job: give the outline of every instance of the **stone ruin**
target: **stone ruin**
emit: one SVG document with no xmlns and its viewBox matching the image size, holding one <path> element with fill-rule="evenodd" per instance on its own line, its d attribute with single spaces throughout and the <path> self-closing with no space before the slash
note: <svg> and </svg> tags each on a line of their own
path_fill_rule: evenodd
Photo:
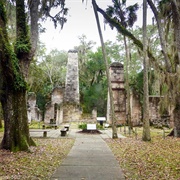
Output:
<svg viewBox="0 0 180 180">
<path fill-rule="evenodd" d="M 111 64 L 109 69 L 112 88 L 115 115 L 117 122 L 117 124 L 121 124 L 121 125 L 126 123 L 126 116 L 127 118 L 126 111 L 126 92 L 124 86 L 124 69 L 122 64 L 118 62 L 115 62 Z M 169 107 L 168 114 L 162 115 L 160 113 L 160 107 L 159 105 L 161 97 L 159 96 L 149 96 L 149 116 L 151 124 L 152 124 L 159 127 L 164 126 L 172 127 L 173 126 L 172 119 L 172 109 L 173 108 Z M 142 107 L 141 105 L 139 96 L 132 92 L 131 91 L 130 97 L 131 117 L 132 122 L 133 126 L 142 125 Z M 111 118 L 110 105 L 109 94 L 108 92 L 107 111 L 107 122 L 111 124 Z"/>
<path fill-rule="evenodd" d="M 142 112 L 141 108 L 140 99 L 138 95 L 132 92 L 130 94 L 130 102 L 131 106 L 130 104 L 131 110 L 131 116 L 132 124 L 133 126 L 137 126 L 142 125 L 141 118 L 142 120 Z"/>
<path fill-rule="evenodd" d="M 49 123 L 53 124 L 53 123 L 58 125 L 62 123 L 63 121 L 63 102 L 64 88 L 60 87 L 55 87 L 57 88 L 54 88 L 51 94 L 51 100 L 50 102 L 46 104 L 46 109 L 44 117 L 44 121 L 47 125 Z"/>
<path fill-rule="evenodd" d="M 160 101 L 162 97 L 157 95 L 150 95 L 149 98 L 149 114 L 150 124 L 156 126 L 154 127 L 159 127 L 159 128 L 163 126 L 169 127 L 173 127 L 173 109 L 170 107 L 169 106 L 168 114 L 161 115 L 160 110 Z M 138 95 L 132 93 L 131 96 L 131 108 L 132 124 L 135 126 L 142 125 L 142 108 L 140 103 L 140 99 Z"/>
<path fill-rule="evenodd" d="M 66 76 L 65 89 L 63 104 L 63 120 L 64 122 L 75 121 L 79 121 L 79 119 L 81 119 L 80 99 L 79 92 L 79 75 L 78 56 L 78 52 L 75 50 L 69 50 L 68 53 L 68 59 Z"/>
<path fill-rule="evenodd" d="M 69 50 L 68 53 L 68 60 L 67 65 L 66 80 L 65 85 L 64 102 L 67 103 L 72 103 L 78 105 L 79 105 L 80 100 L 79 95 L 79 75 L 78 58 L 78 52 L 74 50 Z"/>
<path fill-rule="evenodd" d="M 88 122 L 96 122 L 97 114 L 97 109 L 92 110 L 92 114 L 86 117 L 82 117 L 82 114 L 80 106 L 79 87 L 79 78 L 78 59 L 78 55 L 77 51 L 73 50 L 69 50 L 68 55 L 67 72 L 66 77 L 65 88 L 59 87 L 54 88 L 51 95 L 51 100 L 46 106 L 46 110 L 44 118 L 44 123 L 55 123 L 58 125 L 63 122 L 78 121 L 82 120 L 82 118 Z M 122 64 L 118 62 L 115 62 L 111 64 L 109 69 L 112 86 L 113 97 L 115 113 L 117 124 L 126 124 L 126 93 L 124 85 L 124 68 Z M 172 123 L 168 121 L 170 117 L 168 115 L 164 116 L 164 117 L 160 115 L 159 110 L 159 105 L 160 97 L 151 96 L 149 97 L 150 107 L 149 105 L 150 113 L 150 119 L 151 123 L 156 124 L 167 124 L 172 126 Z M 130 96 L 132 124 L 134 125 L 142 125 L 142 111 L 139 96 L 131 92 Z M 34 93 L 30 93 L 28 97 L 28 119 L 30 123 L 33 119 L 39 121 L 43 119 L 38 108 L 36 105 L 36 97 Z M 110 107 L 109 94 L 108 92 L 107 109 L 107 114 L 106 116 L 107 122 L 111 124 L 111 116 Z"/>
<path fill-rule="evenodd" d="M 80 100 L 79 99 L 79 79 L 78 60 L 78 56 L 77 51 L 73 50 L 69 50 L 68 53 L 68 59 L 66 77 L 65 88 L 59 87 L 54 88 L 53 92 L 52 90 L 51 100 L 46 106 L 46 108 L 44 120 L 45 123 L 55 123 L 58 125 L 62 123 L 62 122 L 79 121 L 80 118 L 81 120 L 81 113 L 79 105 Z"/>
<path fill-rule="evenodd" d="M 28 122 L 31 123 L 31 121 L 40 121 L 42 120 L 42 116 L 41 112 L 37 106 L 36 101 L 36 94 L 32 92 L 30 92 L 28 93 L 27 102 L 27 108 Z"/>
<path fill-rule="evenodd" d="M 126 97 L 124 85 L 124 69 L 122 64 L 118 62 L 115 62 L 111 64 L 109 69 L 110 73 L 110 77 L 112 88 L 113 98 L 114 106 L 114 110 L 117 123 L 118 124 L 124 124 L 126 120 Z M 107 110 L 107 122 L 110 123 L 111 123 L 110 101 L 109 94 L 108 92 Z"/>
</svg>

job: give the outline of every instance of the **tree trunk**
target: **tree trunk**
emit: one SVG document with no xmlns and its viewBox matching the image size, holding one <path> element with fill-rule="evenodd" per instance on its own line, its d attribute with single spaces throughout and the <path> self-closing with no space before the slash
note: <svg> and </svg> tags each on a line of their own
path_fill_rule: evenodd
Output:
<svg viewBox="0 0 180 180">
<path fill-rule="evenodd" d="M 3 127 L 2 122 L 3 117 L 2 110 L 1 101 L 0 103 L 0 128 L 2 128 Z"/>
<path fill-rule="evenodd" d="M 131 39 L 134 44 L 142 51 L 143 51 L 143 43 L 138 39 L 129 31 L 116 20 L 107 15 L 102 9 L 97 6 L 97 5 L 96 3 L 97 11 L 103 15 L 104 19 L 106 19 L 108 23 L 109 23 L 114 27 L 116 28 L 118 32 L 127 37 Z M 149 58 L 155 65 L 157 67 L 161 70 L 163 70 L 163 69 L 156 59 L 153 55 L 151 51 L 148 48 L 147 50 L 147 54 Z"/>
<path fill-rule="evenodd" d="M 165 42 L 165 36 L 163 33 L 161 19 L 160 17 L 161 15 L 157 10 L 152 0 L 147 0 L 156 18 L 159 34 L 161 42 L 161 45 L 164 57 L 166 64 L 165 62 L 167 72 L 171 72 L 166 76 L 170 75 L 172 77 L 167 85 L 169 86 L 169 94 L 168 92 L 169 103 L 172 103 L 172 98 L 175 105 L 174 114 L 174 135 L 180 137 L 180 122 L 179 118 L 180 112 L 180 99 L 179 101 L 180 95 L 180 85 L 179 87 L 180 79 L 180 67 L 179 69 L 180 63 L 180 2 L 175 0 L 170 1 L 171 5 L 172 16 L 175 40 L 174 41 L 174 47 L 176 47 L 176 51 L 172 56 L 168 55 L 166 46 L 167 42 Z M 172 66 L 170 66 L 170 62 L 169 58 L 166 57 L 170 56 L 168 57 L 173 57 L 175 58 L 171 60 L 172 62 Z"/>
<path fill-rule="evenodd" d="M 176 137 L 180 137 L 180 95 L 176 97 L 176 106 L 173 113 L 174 113 L 174 136 Z"/>
<path fill-rule="evenodd" d="M 92 0 L 92 2 L 94 10 L 96 20 L 98 28 L 100 38 L 102 49 L 104 59 L 106 67 L 106 72 L 108 83 L 109 92 L 110 100 L 111 113 L 112 123 L 112 137 L 113 139 L 118 138 L 117 130 L 116 125 L 116 119 L 114 111 L 114 104 L 112 90 L 111 82 L 109 72 L 109 64 L 108 64 L 106 52 L 105 48 L 102 34 L 100 25 L 99 20 L 99 18 L 97 12 L 97 6 L 95 0 Z"/>
<path fill-rule="evenodd" d="M 124 41 L 126 56 L 126 84 L 127 100 L 127 120 L 128 126 L 131 130 L 132 129 L 131 114 L 130 98 L 130 94 L 129 79 L 129 68 L 130 56 L 129 47 L 128 47 L 126 38 L 124 35 Z"/>
<path fill-rule="evenodd" d="M 39 0 L 31 0 L 29 5 L 30 10 L 31 24 L 31 57 L 32 59 L 36 51 L 37 45 L 37 40 L 39 35 L 38 34 L 38 27 L 39 13 L 38 9 L 40 2 Z"/>
<path fill-rule="evenodd" d="M 9 89 L 11 90 L 6 91 L 6 95 L 8 95 L 9 96 L 4 96 L 2 103 L 4 115 L 4 120 L 5 118 L 4 125 L 5 129 L 4 130 L 4 136 L 1 144 L 1 148 L 13 151 L 25 151 L 29 150 L 29 145 L 33 145 L 29 135 L 28 123 L 27 118 L 26 98 L 26 91 L 24 90 L 18 90 L 18 91 Z"/>
<path fill-rule="evenodd" d="M 3 139 L 1 144 L 1 148 L 6 149 L 13 151 L 25 151 L 29 150 L 29 146 L 34 144 L 29 135 L 28 124 L 27 112 L 26 105 L 27 107 L 26 98 L 26 85 L 25 78 L 27 77 L 30 60 L 29 58 L 30 56 L 30 40 L 28 35 L 28 31 L 26 22 L 26 18 L 23 0 L 16 0 L 16 7 L 17 29 L 16 33 L 17 33 L 15 48 L 16 54 L 14 52 L 9 41 L 7 31 L 7 21 L 6 17 L 5 4 L 0 0 L 0 11 L 1 9 L 0 18 L 0 28 L 1 26 L 0 35 L 0 70 L 1 82 L 0 86 L 1 90 L 0 98 L 2 105 L 3 110 L 4 122 L 5 126 Z"/>
<path fill-rule="evenodd" d="M 164 67 L 166 67 L 166 71 L 168 72 L 172 72 L 172 70 L 170 60 L 168 56 L 167 49 L 167 47 L 164 34 L 163 32 L 164 32 L 162 25 L 162 21 L 161 16 L 158 12 L 153 3 L 152 0 L 147 0 L 147 1 L 151 8 L 153 12 L 157 22 L 157 25 L 159 34 L 160 40 L 162 51 L 164 58 L 166 66 Z"/>
<path fill-rule="evenodd" d="M 3 126 L 2 123 L 2 119 L 0 119 L 0 128 L 4 127 Z"/>
<path fill-rule="evenodd" d="M 149 141 L 151 140 L 150 133 L 149 115 L 149 98 L 148 81 L 148 66 L 147 49 L 147 1 L 145 0 L 143 0 L 143 53 L 144 59 L 143 63 L 144 67 L 143 74 L 143 89 L 144 93 L 143 98 L 143 131 L 142 140 L 145 141 Z"/>
<path fill-rule="evenodd" d="M 177 54 L 177 62 L 175 61 L 177 63 L 176 68 L 176 86 L 175 96 L 176 94 L 175 101 L 175 108 L 173 114 L 174 112 L 174 133 L 175 131 L 174 135 L 177 137 L 180 137 L 180 2 L 178 1 L 172 0 L 171 3 L 173 11 L 173 15 L 174 29 L 175 39 L 175 43 Z"/>
</svg>

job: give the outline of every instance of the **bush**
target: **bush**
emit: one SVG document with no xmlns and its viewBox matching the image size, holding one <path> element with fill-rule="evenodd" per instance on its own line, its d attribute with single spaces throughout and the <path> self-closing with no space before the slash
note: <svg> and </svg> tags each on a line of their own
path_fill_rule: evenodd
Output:
<svg viewBox="0 0 180 180">
<path fill-rule="evenodd" d="M 83 130 L 87 129 L 87 123 L 83 123 L 79 125 L 78 128 Z"/>
<path fill-rule="evenodd" d="M 102 130 L 104 130 L 104 127 L 102 125 L 98 124 L 97 125 L 97 129 Z"/>
</svg>

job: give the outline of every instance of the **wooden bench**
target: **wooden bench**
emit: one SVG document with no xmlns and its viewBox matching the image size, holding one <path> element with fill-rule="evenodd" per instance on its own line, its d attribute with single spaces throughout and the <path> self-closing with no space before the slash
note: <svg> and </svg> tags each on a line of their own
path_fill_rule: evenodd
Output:
<svg viewBox="0 0 180 180">
<path fill-rule="evenodd" d="M 69 129 L 70 125 L 64 125 L 64 128 L 68 129 L 66 130 L 69 131 Z"/>
<path fill-rule="evenodd" d="M 67 128 L 64 128 L 60 130 L 61 134 L 61 136 L 66 136 L 67 132 Z"/>
<path fill-rule="evenodd" d="M 47 132 L 49 132 L 49 130 L 44 129 L 42 130 L 30 130 L 30 132 L 42 132 L 43 133 L 43 137 L 47 137 Z"/>
</svg>

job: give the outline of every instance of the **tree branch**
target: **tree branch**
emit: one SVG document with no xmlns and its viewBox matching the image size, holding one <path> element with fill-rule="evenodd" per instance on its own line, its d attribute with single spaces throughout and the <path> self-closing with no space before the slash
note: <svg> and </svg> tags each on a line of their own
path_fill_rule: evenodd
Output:
<svg viewBox="0 0 180 180">
<path fill-rule="evenodd" d="M 159 17 L 159 13 L 156 8 L 153 2 L 151 1 L 153 0 L 147 0 L 147 1 L 153 12 L 156 20 L 157 22 L 158 29 L 160 38 L 161 46 L 162 50 L 162 54 L 163 54 L 166 66 L 166 71 L 168 72 L 172 72 L 172 68 L 170 62 L 170 60 L 167 53 L 167 48 L 165 42 L 166 42 L 165 39 L 163 32 L 163 29 L 160 16 Z"/>
<path fill-rule="evenodd" d="M 138 39 L 130 32 L 118 22 L 117 21 L 106 14 L 105 11 L 98 7 L 98 6 L 95 1 L 96 8 L 97 6 L 97 11 L 102 14 L 104 18 L 105 18 L 107 22 L 117 29 L 118 32 L 127 37 L 131 39 L 136 46 L 142 51 L 143 51 L 143 46 L 142 42 Z M 150 60 L 155 63 L 157 67 L 159 67 L 160 70 L 162 70 L 162 66 L 161 68 L 160 66 L 157 62 L 157 61 L 153 55 L 149 50 L 150 49 L 147 49 L 147 53 Z"/>
</svg>

